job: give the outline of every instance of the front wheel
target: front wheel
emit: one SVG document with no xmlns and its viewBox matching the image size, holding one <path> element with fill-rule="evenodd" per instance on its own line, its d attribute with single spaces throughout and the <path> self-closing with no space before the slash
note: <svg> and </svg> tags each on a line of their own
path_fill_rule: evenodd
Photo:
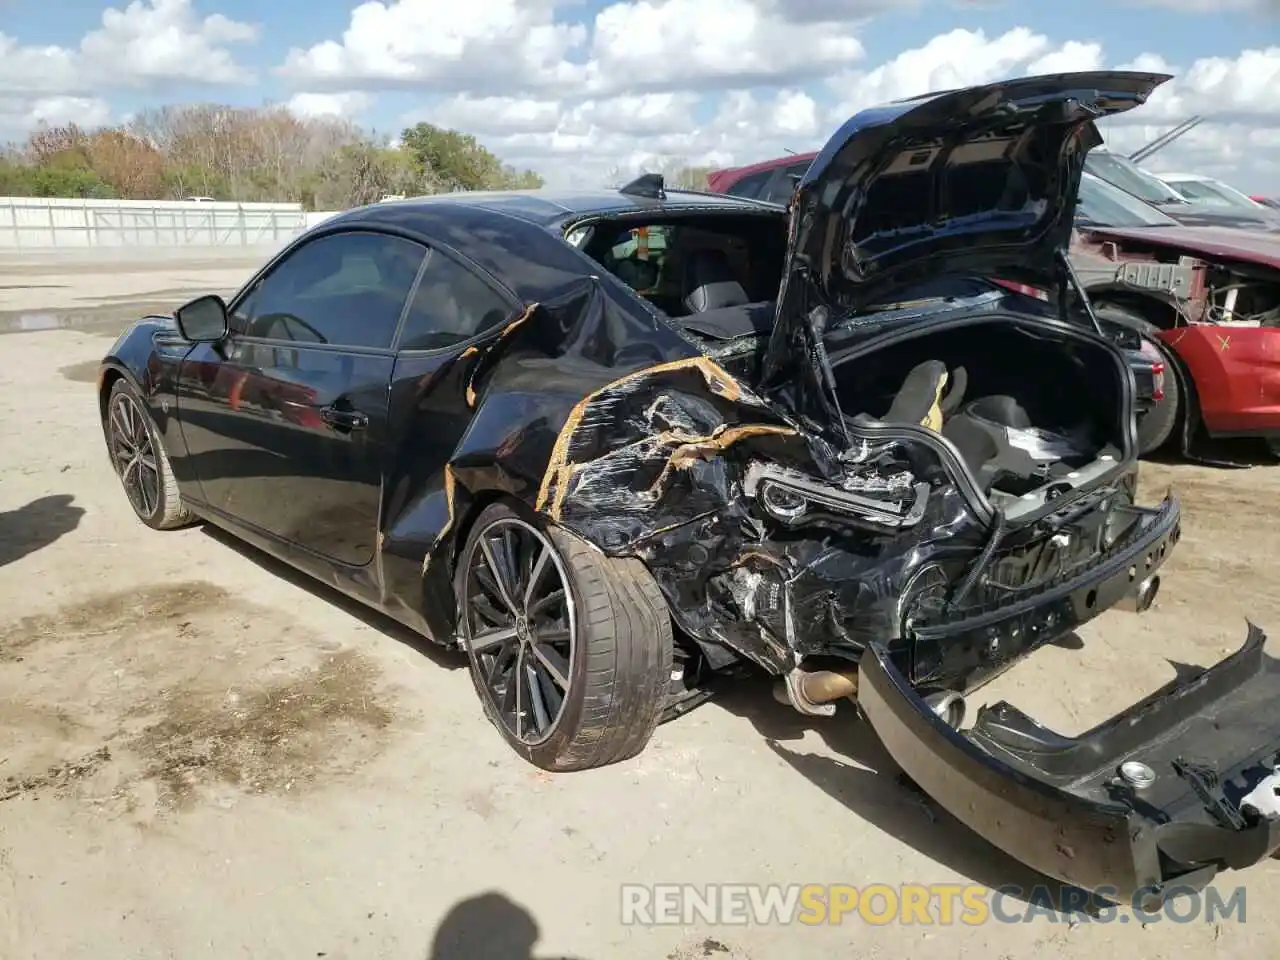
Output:
<svg viewBox="0 0 1280 960">
<path fill-rule="evenodd" d="M 648 571 L 638 560 L 605 557 L 574 536 L 499 503 L 485 509 L 475 523 L 459 559 L 454 585 L 461 613 L 459 639 L 468 651 L 472 679 L 487 715 L 511 747 L 536 766 L 553 771 L 581 770 L 606 765 L 638 755 L 649 742 L 666 702 L 673 662 L 671 621 L 663 596 Z"/>
<path fill-rule="evenodd" d="M 194 520 L 184 506 L 160 435 L 139 394 L 126 380 L 120 379 L 114 385 L 109 396 L 104 426 L 110 458 L 132 508 L 141 521 L 155 530 L 173 529 L 191 524 Z"/>
</svg>

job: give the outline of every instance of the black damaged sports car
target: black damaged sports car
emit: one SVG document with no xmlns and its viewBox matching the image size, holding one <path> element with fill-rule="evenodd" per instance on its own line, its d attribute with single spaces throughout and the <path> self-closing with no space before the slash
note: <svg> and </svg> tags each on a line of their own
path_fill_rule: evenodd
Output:
<svg viewBox="0 0 1280 960">
<path fill-rule="evenodd" d="M 1177 501 L 1136 506 L 1134 376 L 1120 348 L 1102 337 L 1065 256 L 1084 156 L 1099 141 L 1094 119 L 1139 105 L 1165 77 L 1131 72 L 1030 78 L 897 103 L 857 115 L 837 132 L 803 178 L 790 211 L 734 197 L 670 191 L 653 175 L 617 191 L 461 194 L 383 203 L 343 213 L 294 241 L 228 302 L 210 295 L 132 326 L 101 365 L 100 406 L 110 455 L 139 518 L 157 529 L 203 520 L 221 526 L 442 643 L 466 648 L 479 697 L 500 734 L 528 761 L 553 771 L 594 767 L 638 754 L 660 720 L 697 695 L 705 675 L 753 666 L 783 679 L 784 698 L 804 714 L 825 715 L 852 699 L 908 774 L 966 824 L 1041 871 L 1085 887 L 1125 891 L 1207 881 L 1218 869 L 1256 862 L 1280 844 L 1272 775 L 1280 724 L 1261 721 L 1280 687 L 1256 629 L 1238 654 L 1074 740 L 1054 733 L 1003 702 L 965 724 L 964 695 L 1039 646 L 1116 606 L 1147 607 L 1180 529 Z M 1018 285 L 1058 292 L 1049 302 L 1015 292 Z"/>
</svg>

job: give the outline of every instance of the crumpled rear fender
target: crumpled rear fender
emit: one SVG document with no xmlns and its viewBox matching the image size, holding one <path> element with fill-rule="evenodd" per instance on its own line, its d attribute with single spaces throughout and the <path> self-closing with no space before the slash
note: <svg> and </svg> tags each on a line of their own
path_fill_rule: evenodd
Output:
<svg viewBox="0 0 1280 960">
<path fill-rule="evenodd" d="M 535 504 L 547 517 L 611 555 L 639 557 L 655 576 L 680 627 L 695 639 L 730 649 L 777 674 L 792 669 L 804 655 L 831 654 L 856 660 L 864 634 L 883 638 L 892 628 L 897 599 L 912 570 L 934 555 L 973 556 L 985 532 L 931 447 L 898 437 L 866 442 L 843 462 L 821 438 L 796 425 L 709 358 L 697 356 L 635 372 L 591 394 L 571 412 L 555 446 Z M 769 484 L 794 486 L 813 506 L 802 519 L 780 519 L 763 508 L 762 499 Z"/>
</svg>

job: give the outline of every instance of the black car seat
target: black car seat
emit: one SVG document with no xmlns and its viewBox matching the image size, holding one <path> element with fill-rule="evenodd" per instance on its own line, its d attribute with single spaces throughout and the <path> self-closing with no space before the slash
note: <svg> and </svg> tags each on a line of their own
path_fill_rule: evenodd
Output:
<svg viewBox="0 0 1280 960">
<path fill-rule="evenodd" d="M 1072 461 L 1082 456 L 1069 438 L 1038 430 L 1024 407 L 1010 395 L 992 395 L 979 398 L 967 404 L 948 420 L 942 431 L 962 455 L 985 493 L 998 483 L 1007 492 L 1019 494 L 1073 470 Z"/>
<path fill-rule="evenodd" d="M 703 249 L 690 252 L 685 262 L 684 279 L 684 304 L 692 314 L 729 307 L 743 306 L 750 302 L 748 294 L 737 278 L 725 253 L 717 249 Z"/>
<path fill-rule="evenodd" d="M 911 369 L 899 387 L 888 410 L 878 422 L 918 424 L 940 432 L 946 419 L 961 403 L 968 384 L 967 371 L 961 366 L 950 372 L 941 360 L 925 360 Z M 877 418 L 861 413 L 854 420 L 864 422 L 876 422 Z"/>
</svg>

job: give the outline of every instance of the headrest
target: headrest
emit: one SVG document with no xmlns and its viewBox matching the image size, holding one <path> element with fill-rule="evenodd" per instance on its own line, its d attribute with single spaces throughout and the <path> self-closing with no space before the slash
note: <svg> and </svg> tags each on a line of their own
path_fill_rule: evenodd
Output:
<svg viewBox="0 0 1280 960">
<path fill-rule="evenodd" d="M 685 305 L 694 312 L 744 305 L 749 302 L 749 297 L 739 282 L 724 252 L 716 249 L 707 249 L 692 252 L 686 261 L 685 276 Z"/>
</svg>

